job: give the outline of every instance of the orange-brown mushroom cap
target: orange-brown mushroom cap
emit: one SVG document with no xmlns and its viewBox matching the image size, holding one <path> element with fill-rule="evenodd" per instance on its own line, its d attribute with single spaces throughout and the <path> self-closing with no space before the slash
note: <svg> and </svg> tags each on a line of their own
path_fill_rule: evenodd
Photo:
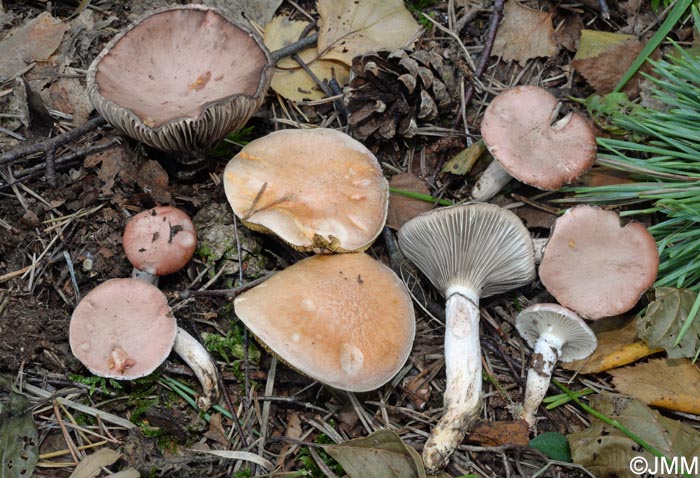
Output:
<svg viewBox="0 0 700 478">
<path fill-rule="evenodd" d="M 178 151 L 203 150 L 230 132 L 241 127 L 262 104 L 272 77 L 273 67 L 270 55 L 260 38 L 246 27 L 228 19 L 215 9 L 199 5 L 183 5 L 156 10 L 142 17 L 109 42 L 89 68 L 87 77 L 88 91 L 92 103 L 104 118 L 127 135 L 163 151 Z"/>
<path fill-rule="evenodd" d="M 529 85 L 516 87 L 500 93 L 485 110 L 481 126 L 481 131 L 484 142 L 493 156 L 509 174 L 521 182 L 545 190 L 553 190 L 570 183 L 590 169 L 594 164 L 596 157 L 596 141 L 594 131 L 582 116 L 574 112 L 553 123 L 558 100 L 546 90 L 536 86 Z"/>
<path fill-rule="evenodd" d="M 623 313 L 633 308 L 645 290 L 652 286 L 658 273 L 659 259 L 657 247 L 653 237 L 642 224 L 631 222 L 622 227 L 618 213 L 590 206 L 582 205 L 570 209 L 555 222 L 551 236 L 545 247 L 539 273 L 542 283 L 560 304 L 575 311 L 582 317 L 589 319 L 597 319 Z"/>
<path fill-rule="evenodd" d="M 192 221 L 185 212 L 177 208 L 169 206 L 159 206 L 140 213 L 132 217 L 126 225 L 123 236 L 123 245 L 127 258 L 135 268 L 148 274 L 159 276 L 170 274 L 182 269 L 192 257 L 195 251 L 197 243 L 197 237 L 195 227 Z"/>
<path fill-rule="evenodd" d="M 167 358 L 174 344 L 178 326 L 165 296 L 157 287 L 138 279 L 124 278 L 109 280 L 99 285 L 84 297 L 73 312 L 69 328 L 69 339 L 72 352 L 93 374 L 114 379 L 136 379 L 150 374 Z"/>
<path fill-rule="evenodd" d="M 270 231 L 300 250 L 322 250 L 340 252 L 365 250 L 376 238 L 386 222 L 389 192 L 388 184 L 374 155 L 360 143 L 344 133 L 332 129 L 320 128 L 308 130 L 283 130 L 275 132 L 249 143 L 227 165 L 223 179 L 225 191 L 233 210 L 247 225 Z"/>
<path fill-rule="evenodd" d="M 263 283 L 237 297 L 234 302 L 236 314 L 257 338 L 286 363 L 309 377 L 336 388 L 358 392 L 376 389 L 388 381 L 400 370 L 410 353 L 415 332 L 415 318 L 411 299 L 402 281 L 386 266 L 363 253 L 312 256 L 278 273 Z"/>
</svg>

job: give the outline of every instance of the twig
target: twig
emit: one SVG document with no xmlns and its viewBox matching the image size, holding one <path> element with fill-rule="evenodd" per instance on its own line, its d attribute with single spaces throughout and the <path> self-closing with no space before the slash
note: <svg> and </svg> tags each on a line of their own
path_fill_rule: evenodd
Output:
<svg viewBox="0 0 700 478">
<path fill-rule="evenodd" d="M 271 52 L 271 57 L 275 63 L 276 63 L 283 58 L 291 56 L 317 43 L 318 39 L 318 33 L 314 33 L 310 35 L 275 51 Z"/>
<path fill-rule="evenodd" d="M 100 116 L 88 121 L 84 124 L 58 136 L 26 145 L 23 145 L 1 155 L 0 156 L 0 165 L 16 161 L 24 157 L 37 153 L 47 153 L 51 150 L 71 142 L 83 135 L 97 128 L 106 124 L 106 120 Z"/>
<path fill-rule="evenodd" d="M 505 0 L 495 0 L 492 13 L 490 18 L 489 29 L 479 62 L 475 69 L 473 78 L 465 94 L 463 106 L 466 109 L 471 101 L 474 93 L 474 80 L 479 79 L 486 69 L 488 62 L 495 40 L 499 24 L 502 14 Z M 461 115 L 458 115 L 458 122 L 461 117 Z"/>
<path fill-rule="evenodd" d="M 228 289 L 202 290 L 196 290 L 186 289 L 178 292 L 179 299 L 186 299 L 192 297 L 223 297 L 230 300 L 270 278 L 275 272 L 271 273 L 237 287 Z"/>
</svg>

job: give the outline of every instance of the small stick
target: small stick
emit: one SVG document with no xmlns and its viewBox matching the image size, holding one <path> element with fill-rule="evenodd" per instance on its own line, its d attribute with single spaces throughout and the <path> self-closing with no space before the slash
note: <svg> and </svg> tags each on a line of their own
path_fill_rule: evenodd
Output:
<svg viewBox="0 0 700 478">
<path fill-rule="evenodd" d="M 499 24 L 502 14 L 505 0 L 495 0 L 490 20 L 488 33 L 480 59 L 473 77 L 479 79 L 486 69 L 488 62 L 495 40 Z M 465 98 L 462 106 L 466 109 L 472 99 L 474 92 L 473 82 L 471 82 L 465 94 Z"/>
<path fill-rule="evenodd" d="M 178 292 L 179 299 L 186 299 L 190 297 L 223 297 L 230 300 L 270 278 L 275 272 L 271 273 L 237 287 L 228 289 L 200 290 L 192 290 L 186 289 Z"/>
<path fill-rule="evenodd" d="M 318 39 L 318 33 L 314 33 L 310 35 L 275 51 L 271 52 L 271 59 L 276 63 L 283 58 L 291 56 L 317 43 Z"/>
<path fill-rule="evenodd" d="M 26 156 L 40 152 L 47 153 L 52 149 L 54 150 L 58 147 L 69 143 L 83 135 L 97 128 L 106 124 L 106 120 L 100 116 L 98 116 L 80 126 L 60 135 L 41 141 L 18 147 L 4 154 L 0 155 L 0 165 L 16 161 Z"/>
</svg>

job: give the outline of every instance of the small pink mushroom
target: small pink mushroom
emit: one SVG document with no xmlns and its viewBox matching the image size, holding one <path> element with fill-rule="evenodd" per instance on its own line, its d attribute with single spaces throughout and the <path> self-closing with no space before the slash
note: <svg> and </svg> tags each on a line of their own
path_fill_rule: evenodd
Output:
<svg viewBox="0 0 700 478">
<path fill-rule="evenodd" d="M 134 267 L 132 276 L 156 284 L 159 276 L 167 275 L 179 271 L 187 264 L 194 254 L 197 244 L 196 230 L 192 221 L 184 211 L 170 206 L 159 206 L 139 213 L 130 219 L 125 228 L 122 241 L 127 258 Z"/>
</svg>

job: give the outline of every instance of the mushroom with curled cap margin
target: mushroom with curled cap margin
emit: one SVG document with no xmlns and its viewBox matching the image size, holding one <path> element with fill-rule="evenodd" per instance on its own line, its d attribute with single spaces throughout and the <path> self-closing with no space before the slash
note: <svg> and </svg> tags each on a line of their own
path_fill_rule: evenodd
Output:
<svg viewBox="0 0 700 478">
<path fill-rule="evenodd" d="M 539 277 L 548 292 L 553 295 L 558 303 L 574 311 L 583 318 L 592 320 L 624 313 L 633 308 L 644 292 L 653 285 L 659 269 L 659 254 L 654 238 L 641 223 L 630 222 L 623 226 L 620 221 L 620 216 L 615 212 L 588 205 L 580 205 L 569 209 L 555 221 L 550 237 L 545 246 L 542 261 L 539 267 Z"/>
<path fill-rule="evenodd" d="M 480 411 L 482 371 L 479 335 L 479 298 L 499 294 L 531 282 L 535 276 L 534 251 L 532 241 L 526 228 L 515 214 L 495 205 L 484 203 L 471 203 L 438 209 L 419 215 L 403 225 L 398 234 L 400 249 L 427 277 L 446 298 L 445 348 L 446 386 L 444 397 L 445 413 L 433 430 L 424 448 L 423 458 L 428 470 L 433 473 L 444 467 Z"/>
<path fill-rule="evenodd" d="M 571 112 L 555 123 L 558 99 L 546 90 L 536 86 L 529 85 L 512 88 L 497 95 L 484 112 L 481 127 L 482 138 L 487 148 L 494 158 L 475 185 L 471 193 L 474 201 L 487 201 L 498 193 L 513 177 L 526 184 L 545 190 L 554 190 L 572 182 L 590 169 L 596 160 L 596 138 L 592 127 L 579 113 Z"/>
<path fill-rule="evenodd" d="M 180 270 L 189 262 L 195 251 L 197 244 L 197 233 L 193 222 L 187 214 L 180 209 L 170 206 L 159 206 L 139 213 L 129 220 L 125 227 L 122 239 L 122 244 L 127 258 L 134 268 L 132 273 L 132 277 L 138 278 L 156 285 L 160 276 L 171 274 Z"/>
<path fill-rule="evenodd" d="M 595 334 L 581 318 L 574 312 L 557 304 L 536 304 L 522 310 L 516 318 L 515 326 L 519 333 L 533 349 L 533 353 L 528 371 L 525 394 L 522 406 L 521 417 L 532 427 L 535 423 L 535 414 L 547 391 L 555 364 L 559 360 L 566 362 L 584 359 L 590 356 L 598 346 Z"/>
<path fill-rule="evenodd" d="M 202 393 L 196 400 L 201 409 L 206 409 L 215 404 L 219 397 L 218 372 L 216 365 L 204 347 L 185 331 L 177 326 L 176 320 L 164 294 L 152 284 L 135 278 L 119 278 L 103 282 L 85 295 L 73 312 L 69 327 L 69 340 L 72 353 L 95 375 L 121 380 L 132 380 L 149 375 L 165 360 L 172 350 L 190 366 L 202 385 Z"/>
<path fill-rule="evenodd" d="M 141 17 L 111 40 L 91 64 L 87 73 L 87 89 L 92 104 L 107 121 L 126 135 L 163 151 L 191 153 L 203 155 L 210 146 L 230 132 L 241 128 L 262 104 L 271 81 L 273 70 L 272 56 L 257 34 L 240 23 L 227 18 L 216 9 L 200 5 L 180 5 L 156 10 Z"/>
<path fill-rule="evenodd" d="M 374 390 L 389 381 L 403 366 L 411 350 L 415 332 L 415 319 L 412 301 L 404 284 L 389 267 L 363 253 L 319 255 L 307 258 L 279 272 L 261 284 L 239 295 L 234 301 L 235 313 L 258 340 L 285 363 L 308 377 L 335 388 L 355 392 Z"/>
<path fill-rule="evenodd" d="M 249 228 L 274 233 L 297 250 L 323 252 L 349 252 L 365 250 L 378 236 L 386 221 L 389 197 L 388 183 L 375 156 L 361 143 L 344 133 L 329 128 L 319 128 L 307 130 L 280 130 L 255 140 L 245 146 L 226 166 L 223 179 L 226 196 L 234 212 Z"/>
</svg>

